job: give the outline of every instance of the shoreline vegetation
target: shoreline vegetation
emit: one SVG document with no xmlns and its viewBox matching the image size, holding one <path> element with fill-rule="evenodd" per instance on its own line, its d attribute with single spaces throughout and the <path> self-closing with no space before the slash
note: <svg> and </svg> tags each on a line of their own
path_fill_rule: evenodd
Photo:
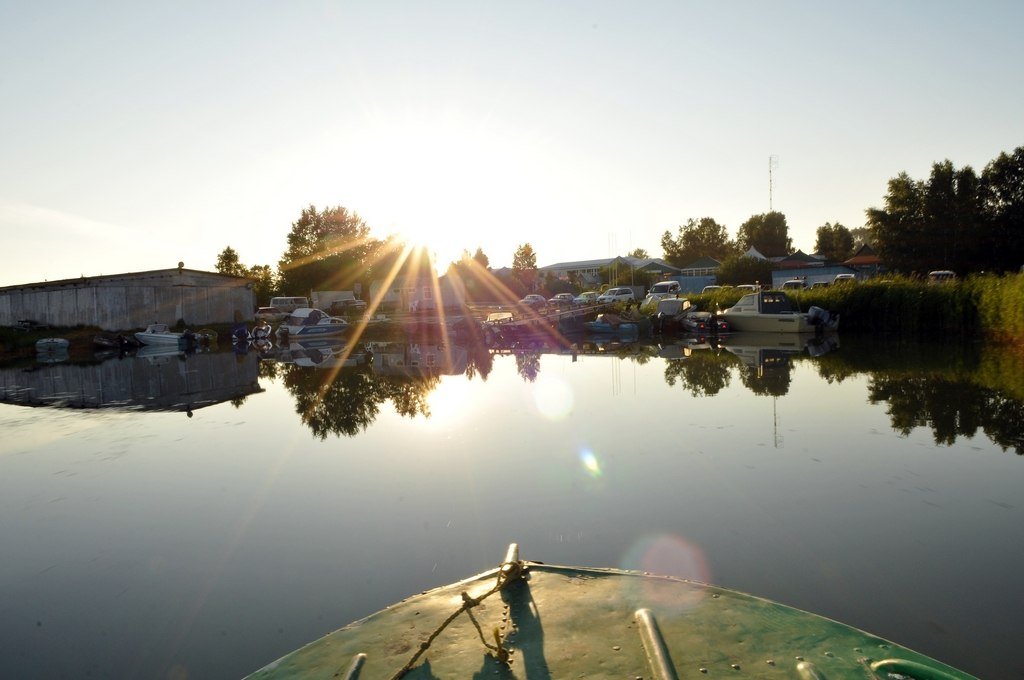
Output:
<svg viewBox="0 0 1024 680">
<path fill-rule="evenodd" d="M 872 334 L 890 337 L 907 337 L 966 342 L 982 341 L 1008 347 L 1024 354 L 1024 274 L 997 275 L 982 274 L 936 285 L 906 276 L 886 276 L 855 283 L 798 291 L 787 291 L 802 310 L 816 306 L 841 315 L 840 333 L 845 334 Z M 26 332 L 10 328 L 0 328 L 0 352 L 8 358 L 34 352 L 34 341 L 44 337 L 60 336 L 72 340 L 72 359 L 83 348 L 92 349 L 92 337 L 101 332 L 93 326 L 79 326 L 72 328 L 50 328 Z M 712 293 L 687 295 L 701 310 L 723 310 L 735 304 L 743 293 L 730 287 Z M 230 331 L 230 325 L 213 327 L 226 339 Z M 645 307 L 643 311 L 652 314 L 653 308 Z"/>
<path fill-rule="evenodd" d="M 802 310 L 816 306 L 841 315 L 840 333 L 875 334 L 967 341 L 985 341 L 1000 345 L 1018 346 L 1024 352 L 1024 274 L 997 275 L 980 274 L 936 285 L 905 276 L 884 276 L 856 283 L 787 292 Z M 726 288 L 715 292 L 689 297 L 702 309 L 725 309 L 736 303 L 743 293 Z"/>
</svg>

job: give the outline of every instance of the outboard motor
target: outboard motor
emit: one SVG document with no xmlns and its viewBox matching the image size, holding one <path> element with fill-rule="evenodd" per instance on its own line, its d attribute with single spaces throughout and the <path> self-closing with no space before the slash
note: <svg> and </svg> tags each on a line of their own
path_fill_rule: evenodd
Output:
<svg viewBox="0 0 1024 680">
<path fill-rule="evenodd" d="M 831 319 L 831 315 L 828 311 L 816 306 L 811 306 L 808 311 L 808 320 L 813 325 L 823 327 L 827 325 Z"/>
</svg>

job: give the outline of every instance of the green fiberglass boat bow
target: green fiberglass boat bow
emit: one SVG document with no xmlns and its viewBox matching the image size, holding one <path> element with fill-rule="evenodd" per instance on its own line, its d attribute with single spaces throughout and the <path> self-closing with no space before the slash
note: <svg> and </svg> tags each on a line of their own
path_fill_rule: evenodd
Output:
<svg viewBox="0 0 1024 680">
<path fill-rule="evenodd" d="M 515 543 L 499 567 L 466 580 L 419 594 L 330 634 L 274 662 L 248 677 L 255 679 L 279 678 L 367 680 L 493 678 L 527 680 L 601 678 L 670 680 L 701 677 L 890 680 L 947 680 L 973 677 L 926 656 L 832 620 L 746 594 L 681 579 L 620 570 L 556 566 L 519 560 Z"/>
</svg>

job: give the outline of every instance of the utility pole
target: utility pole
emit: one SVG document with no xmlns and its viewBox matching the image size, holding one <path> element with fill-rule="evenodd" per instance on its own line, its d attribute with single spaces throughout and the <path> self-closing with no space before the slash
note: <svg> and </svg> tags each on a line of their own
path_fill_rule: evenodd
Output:
<svg viewBox="0 0 1024 680">
<path fill-rule="evenodd" d="M 774 183 L 773 170 L 778 169 L 778 155 L 773 154 L 769 156 L 768 170 L 769 176 L 769 212 L 773 212 L 773 197 Z"/>
</svg>

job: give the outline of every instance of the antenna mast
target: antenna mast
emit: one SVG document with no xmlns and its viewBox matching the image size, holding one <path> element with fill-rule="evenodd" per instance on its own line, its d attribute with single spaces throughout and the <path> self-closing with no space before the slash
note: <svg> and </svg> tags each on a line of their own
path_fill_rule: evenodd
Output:
<svg viewBox="0 0 1024 680">
<path fill-rule="evenodd" d="M 769 212 L 773 212 L 773 195 L 774 183 L 773 170 L 778 169 L 778 155 L 771 154 L 769 158 L 768 168 L 769 172 Z"/>
</svg>

